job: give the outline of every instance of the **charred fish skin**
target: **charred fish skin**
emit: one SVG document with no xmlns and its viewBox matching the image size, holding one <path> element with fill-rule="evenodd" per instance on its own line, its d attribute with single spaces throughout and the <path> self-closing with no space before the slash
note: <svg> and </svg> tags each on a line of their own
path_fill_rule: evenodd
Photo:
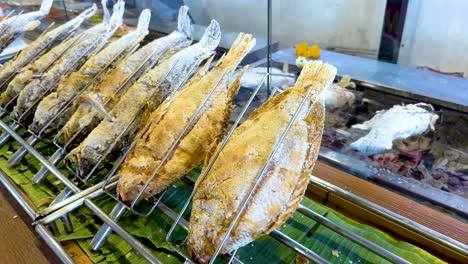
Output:
<svg viewBox="0 0 468 264">
<path fill-rule="evenodd" d="M 55 90 L 60 79 L 80 64 L 85 59 L 96 51 L 98 51 L 109 39 L 122 23 L 122 18 L 124 10 L 124 1 L 119 1 L 114 7 L 114 11 L 110 23 L 101 23 L 105 25 L 98 25 L 90 29 L 85 39 L 80 42 L 65 52 L 63 56 L 43 75 L 41 80 L 35 80 L 24 87 L 19 94 L 16 106 L 14 108 L 12 114 L 18 119 L 22 119 L 23 115 L 33 110 L 36 104 L 42 97 Z"/>
<path fill-rule="evenodd" d="M 111 110 L 114 104 L 111 102 L 117 101 L 121 94 L 125 93 L 125 87 L 119 91 L 116 91 L 132 76 L 131 80 L 136 80 L 149 69 L 149 66 L 159 62 L 163 54 L 177 52 L 190 45 L 192 37 L 191 24 L 187 6 L 182 6 L 179 10 L 178 29 L 166 36 L 155 40 L 147 44 L 135 52 L 119 64 L 101 81 L 90 89 L 83 97 L 93 96 L 97 100 L 104 106 L 107 111 Z M 71 115 L 66 123 L 61 130 L 61 136 L 60 141 L 64 143 L 68 142 L 72 136 L 81 130 L 83 135 L 88 135 L 101 119 L 97 112 L 88 104 L 80 102 L 84 100 L 79 99 L 70 107 Z"/>
<path fill-rule="evenodd" d="M 240 78 L 246 69 L 242 70 L 232 84 L 228 85 L 230 74 L 255 44 L 255 40 L 249 36 L 241 33 L 227 55 L 220 61 L 216 67 L 196 82 L 192 82 L 174 95 L 171 99 L 167 99 L 152 115 L 150 119 L 151 125 L 139 142 L 127 157 L 120 172 L 118 191 L 121 201 L 129 203 L 133 202 L 138 194 L 171 147 L 175 140 L 188 124 L 212 89 L 213 93 L 204 106 L 201 113 L 175 149 L 171 157 L 161 169 L 145 191 L 142 198 L 148 198 L 164 190 L 202 162 L 211 144 L 221 138 L 224 133 L 229 122 L 232 108 L 232 101 L 237 93 L 240 86 Z"/>
<path fill-rule="evenodd" d="M 14 39 L 25 31 L 31 30 L 38 26 L 43 18 L 48 15 L 53 2 L 53 0 L 43 0 L 40 7 L 40 10 L 19 15 L 11 17 L 5 20 L 0 23 L 0 32 L 2 32 L 0 38 L 0 50 L 10 44 Z"/>
<path fill-rule="evenodd" d="M 18 54 L 16 58 L 7 62 L 0 69 L 0 84 L 4 84 L 19 70 L 27 64 L 34 60 L 37 56 L 64 39 L 76 31 L 83 22 L 95 14 L 97 8 L 94 3 L 93 6 L 85 10 L 81 14 L 62 25 L 48 32 L 34 41 L 26 48 Z"/>
<path fill-rule="evenodd" d="M 336 67 L 316 61 L 305 66 L 295 86 L 270 99 L 256 110 L 242 125 L 237 128 L 223 149 L 204 180 L 198 179 L 196 184 L 198 188 L 192 200 L 192 211 L 189 224 L 189 231 L 187 248 L 190 254 L 203 263 L 210 260 L 225 234 L 245 198 L 265 165 L 267 160 L 310 87 L 313 89 L 298 117 L 282 142 L 267 169 L 266 173 L 249 201 L 247 206 L 222 249 L 220 254 L 225 254 L 245 245 L 285 223 L 297 208 L 305 192 L 313 166 L 318 155 L 323 129 L 325 108 L 320 93 L 333 82 L 336 72 Z"/>
<path fill-rule="evenodd" d="M 397 105 L 387 110 L 378 111 L 375 116 L 371 119 L 361 124 L 356 124 L 351 127 L 364 130 L 369 130 L 369 134 L 350 144 L 352 148 L 366 155 L 374 155 L 392 149 L 394 141 L 405 139 L 409 137 L 422 134 L 429 130 L 434 130 L 434 126 L 439 116 L 434 113 L 434 109 L 431 104 L 420 103 L 401 106 Z"/>
<path fill-rule="evenodd" d="M 130 126 L 129 131 L 125 132 L 123 139 L 131 139 L 140 125 L 141 116 L 138 111 L 149 102 L 157 107 L 164 100 L 187 73 L 192 68 L 198 65 L 204 59 L 208 58 L 212 53 L 219 43 L 221 35 L 219 24 L 213 20 L 207 29 L 201 41 L 179 52 L 149 71 L 144 75 L 131 87 L 127 91 L 109 113 L 113 117 L 112 121 L 105 119 L 92 131 L 80 145 L 71 151 L 67 157 L 69 164 L 76 169 L 76 173 L 81 174 L 86 173 L 90 167 L 96 164 L 109 149 L 115 141 L 119 148 L 124 142 L 124 140 L 117 141 L 120 134 L 124 133 L 125 129 Z"/>
<path fill-rule="evenodd" d="M 32 132 L 39 133 L 42 128 L 57 115 L 62 108 L 78 93 L 83 89 L 107 66 L 117 57 L 121 58 L 125 56 L 130 52 L 132 47 L 138 43 L 149 33 L 148 28 L 151 15 L 150 10 L 146 9 L 141 13 L 137 29 L 125 35 L 111 43 L 97 54 L 89 59 L 78 71 L 73 73 L 58 85 L 57 91 L 50 94 L 43 99 L 39 104 L 35 113 L 33 122 L 29 127 Z M 60 118 L 54 120 L 54 124 L 49 125 L 47 132 L 50 132 L 61 126 L 70 116 L 65 114 Z"/>
</svg>

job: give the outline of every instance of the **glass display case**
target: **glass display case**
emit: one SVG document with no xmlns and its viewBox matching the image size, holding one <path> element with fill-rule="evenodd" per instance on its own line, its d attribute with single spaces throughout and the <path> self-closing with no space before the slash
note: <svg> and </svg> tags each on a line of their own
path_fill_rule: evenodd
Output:
<svg viewBox="0 0 468 264">
<path fill-rule="evenodd" d="M 0 56 L 4 63 L 0 70 L 1 91 L 0 180 L 32 218 L 37 231 L 66 264 L 75 261 L 61 245 L 65 241 L 76 243 L 93 263 L 114 262 L 186 263 L 207 262 L 263 263 L 354 262 L 427 263 L 468 261 L 468 232 L 465 227 L 468 219 L 468 93 L 467 66 L 462 58 L 468 42 L 461 12 L 438 13 L 451 27 L 434 25 L 433 14 L 442 8 L 436 1 L 289 1 L 139 0 L 125 1 L 122 26 L 118 20 L 121 1 L 54 0 L 50 10 L 37 26 L 13 36 L 34 48 L 38 39 L 86 13 L 93 4 L 99 6 L 77 26 L 38 50 L 28 49 L 17 55 L 12 51 Z M 323 102 L 325 115 L 318 156 L 313 170 L 294 164 L 305 177 L 304 199 L 282 205 L 278 219 L 267 218 L 278 208 L 268 206 L 284 189 L 299 185 L 303 178 L 290 183 L 285 176 L 276 187 L 269 186 L 264 200 L 256 200 L 267 179 L 289 175 L 286 168 L 280 168 L 277 177 L 271 163 L 290 162 L 301 148 L 300 135 L 289 152 L 282 149 L 310 97 L 321 84 L 317 79 L 285 119 L 278 113 L 276 124 L 281 127 L 269 152 L 258 149 L 247 155 L 261 157 L 257 174 L 246 180 L 249 168 L 239 167 L 238 174 L 217 184 L 241 179 L 222 190 L 214 188 L 203 196 L 197 193 L 217 163 L 232 140 L 241 141 L 236 133 L 256 123 L 252 119 L 288 95 L 300 78 L 318 60 L 336 67 L 337 74 L 310 106 L 310 111 Z M 248 186 L 239 195 L 211 210 L 212 219 L 222 219 L 202 226 L 201 239 L 212 239 L 208 256 L 198 254 L 190 237 L 198 223 L 189 217 L 196 210 L 207 210 L 212 201 L 194 202 L 220 192 L 223 200 L 244 185 Z M 159 191 L 154 191 L 155 179 L 189 156 L 200 156 L 193 165 Z M 3 20 L 39 9 L 41 2 L 13 0 L 0 4 Z M 138 163 L 134 170 L 147 176 L 125 182 L 123 176 L 132 161 Z M 227 252 L 222 251 L 233 237 L 247 232 L 247 238 Z M 271 133 L 267 124 L 253 133 L 260 141 Z M 223 118 L 208 110 L 217 103 L 227 115 Z M 463 10 L 465 3 L 448 3 L 450 10 Z M 249 213 L 254 227 L 242 231 Z M 217 90 L 224 85 L 229 99 L 219 96 Z M 28 62 L 19 63 L 26 52 L 33 54 Z M 238 147 L 240 153 L 258 142 L 252 140 L 249 145 Z M 138 186 L 124 194 L 125 184 Z M 261 230 L 258 226 L 269 220 L 271 225 Z M 307 126 L 321 128 L 320 120 Z M 144 14 L 150 10 L 150 20 L 145 22 Z M 100 25 L 107 29 L 94 33 Z M 203 135 L 205 129 L 215 136 Z M 257 213 L 248 211 L 257 205 Z M 238 76 L 239 88 L 234 88 Z M 318 141 L 307 142 L 309 147 Z"/>
</svg>

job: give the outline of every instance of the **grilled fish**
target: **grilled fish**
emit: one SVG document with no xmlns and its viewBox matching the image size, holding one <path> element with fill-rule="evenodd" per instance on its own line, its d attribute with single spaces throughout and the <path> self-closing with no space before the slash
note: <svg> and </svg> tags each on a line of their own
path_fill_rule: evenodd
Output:
<svg viewBox="0 0 468 264">
<path fill-rule="evenodd" d="M 7 46 L 17 37 L 25 31 L 32 30 L 40 24 L 40 20 L 47 16 L 49 12 L 53 2 L 53 0 L 43 0 L 40 7 L 40 10 L 14 16 L 0 22 L 0 51 Z"/>
<path fill-rule="evenodd" d="M 419 103 L 417 104 L 411 104 L 403 106 L 397 105 L 387 110 L 383 110 L 376 112 L 375 116 L 371 119 L 361 124 L 356 124 L 351 127 L 364 130 L 369 130 L 369 133 L 351 144 L 352 148 L 366 155 L 372 155 L 392 149 L 394 141 L 407 139 L 412 136 L 419 135 L 429 130 L 434 130 L 434 126 L 439 116 L 434 113 L 434 109 L 431 104 Z"/>
<path fill-rule="evenodd" d="M 3 85 L 23 67 L 35 59 L 43 52 L 66 38 L 76 31 L 83 22 L 91 17 L 96 12 L 97 8 L 94 3 L 92 7 L 85 10 L 79 15 L 71 20 L 41 36 L 31 43 L 30 43 L 28 47 L 21 51 L 16 58 L 4 64 L 0 69 L 0 85 Z"/>
<path fill-rule="evenodd" d="M 108 23 L 108 19 L 105 19 L 104 22 L 80 33 L 73 36 L 59 44 L 38 58 L 32 63 L 22 68 L 18 74 L 12 79 L 7 88 L 0 96 L 0 106 L 5 107 L 14 105 L 17 97 L 23 88 L 33 80 L 42 77 L 42 73 L 55 64 L 58 59 L 67 51 L 71 49 L 72 46 L 76 46 L 80 42 L 87 38 L 87 36 L 95 32 L 103 29 Z"/>
<path fill-rule="evenodd" d="M 86 173 L 90 167 L 98 163 L 105 153 L 110 150 L 113 144 L 119 148 L 124 142 L 124 138 L 131 138 L 140 124 L 142 108 L 150 102 L 157 107 L 184 79 L 191 69 L 197 66 L 203 60 L 210 56 L 219 43 L 221 35 L 219 24 L 213 20 L 199 43 L 193 45 L 177 53 L 154 68 L 141 77 L 122 97 L 109 113 L 113 120 L 105 119 L 91 132 L 81 144 L 70 152 L 67 156 L 67 160 L 71 166 L 75 168 L 77 174 L 82 175 Z"/>
<path fill-rule="evenodd" d="M 70 47 L 78 42 L 84 35 L 84 33 L 72 37 L 69 39 L 64 41 L 56 46 L 46 53 L 41 56 L 32 63 L 22 68 L 19 72 L 9 83 L 6 89 L 0 96 L 0 105 L 3 107 L 12 106 L 16 102 L 16 98 L 24 87 L 30 82 L 35 79 L 39 77 L 46 70 L 67 51 Z"/>
<path fill-rule="evenodd" d="M 313 89 L 297 119 L 293 124 L 267 168 L 266 173 L 253 194 L 240 218 L 222 249 L 221 254 L 228 253 L 244 245 L 282 225 L 294 212 L 303 196 L 309 181 L 309 177 L 317 157 L 322 135 L 324 119 L 324 105 L 320 94 L 330 85 L 336 75 L 336 67 L 317 61 L 305 65 L 295 86 L 270 99 L 261 106 L 240 126 L 236 129 L 204 179 L 199 178 L 195 184 L 198 188 L 193 198 L 187 248 L 189 252 L 201 262 L 207 262 L 211 258 L 245 199 L 272 152 L 307 92 L 308 88 Z"/>
<path fill-rule="evenodd" d="M 86 37 L 77 44 L 73 46 L 63 54 L 59 60 L 44 74 L 40 80 L 38 79 L 33 80 L 22 89 L 18 97 L 17 103 L 13 110 L 13 114 L 17 120 L 23 119 L 24 115 L 33 111 L 36 104 L 42 97 L 55 90 L 61 78 L 75 68 L 80 66 L 84 62 L 86 58 L 93 55 L 103 47 L 122 23 L 122 19 L 125 2 L 119 1 L 114 7 L 114 12 L 109 23 L 103 23 L 92 28 L 88 31 Z"/>
<path fill-rule="evenodd" d="M 246 67 L 238 74 L 236 79 L 232 84 L 228 85 L 230 75 L 245 56 L 255 44 L 255 39 L 241 33 L 232 46 L 228 54 L 219 62 L 215 68 L 198 81 L 186 86 L 172 97 L 167 99 L 150 117 L 151 126 L 127 157 L 120 172 L 118 191 L 121 200 L 125 202 L 132 202 L 170 149 L 176 139 L 183 131 L 211 91 L 213 92 L 192 125 L 190 129 L 178 144 L 170 158 L 162 167 L 145 190 L 142 198 L 148 198 L 164 190 L 202 162 L 211 144 L 221 138 L 229 123 L 232 107 L 232 100 L 236 95 L 240 86 L 240 79 Z"/>
<path fill-rule="evenodd" d="M 146 9 L 142 11 L 139 19 L 138 26 L 136 30 L 128 33 L 117 40 L 111 43 L 97 54 L 89 59 L 80 69 L 79 71 L 71 73 L 67 78 L 58 85 L 57 91 L 50 94 L 43 99 L 39 104 L 35 113 L 33 123 L 29 126 L 30 130 L 39 134 L 46 124 L 54 120 L 53 124 L 48 125 L 47 132 L 53 131 L 65 123 L 67 116 L 54 119 L 59 113 L 63 107 L 79 93 L 99 74 L 110 64 L 114 61 L 124 57 L 136 45 L 148 34 L 148 28 L 151 15 L 150 10 Z"/>
<path fill-rule="evenodd" d="M 107 76 L 100 82 L 84 94 L 83 98 L 93 96 L 109 112 L 117 100 L 125 91 L 125 86 L 137 79 L 149 69 L 151 65 L 156 64 L 164 54 L 172 54 L 190 45 L 192 36 L 190 18 L 188 15 L 188 7 L 182 6 L 179 11 L 178 25 L 178 29 L 166 36 L 153 41 L 141 48 L 117 65 L 115 69 L 111 70 Z M 81 98 L 73 103 L 69 108 L 70 115 L 64 114 L 63 117 L 69 119 L 62 129 L 60 141 L 63 143 L 67 142 L 78 133 L 85 135 L 89 134 L 94 127 L 103 119 L 92 106 L 86 103 L 79 104 L 80 101 L 86 101 Z"/>
</svg>

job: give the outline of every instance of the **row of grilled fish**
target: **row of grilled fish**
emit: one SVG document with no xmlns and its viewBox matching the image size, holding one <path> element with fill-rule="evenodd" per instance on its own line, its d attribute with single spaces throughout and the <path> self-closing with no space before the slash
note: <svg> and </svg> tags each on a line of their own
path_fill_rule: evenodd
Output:
<svg viewBox="0 0 468 264">
<path fill-rule="evenodd" d="M 52 5 L 53 0 L 43 0 L 39 10 L 27 13 L 21 14 L 16 15 L 5 19 L 0 22 L 0 53 L 5 48 L 15 39 L 26 31 L 30 31 L 35 29 L 39 25 L 41 20 L 48 15 Z"/>
<path fill-rule="evenodd" d="M 220 40 L 220 31 L 218 23 L 213 20 L 201 41 L 189 47 L 191 33 L 187 10 L 184 6 L 180 13 L 178 30 L 163 38 L 154 41 L 130 55 L 124 54 L 133 46 L 127 34 L 124 46 L 112 43 L 90 58 L 75 72 L 55 84 L 54 88 L 33 84 L 34 80 L 19 89 L 19 97 L 26 91 L 31 91 L 28 97 L 43 98 L 37 107 L 30 129 L 37 132 L 54 119 L 58 111 L 67 113 L 47 129 L 55 131 L 61 129 L 63 142 L 69 141 L 77 133 L 84 130 L 86 137 L 67 157 L 69 163 L 82 175 L 113 148 L 118 149 L 138 133 L 138 138 L 120 170 L 119 195 L 124 202 L 133 202 L 140 191 L 144 192 L 143 197 L 149 197 L 162 191 L 197 166 L 212 153 L 226 131 L 232 108 L 232 101 L 239 89 L 240 79 L 246 68 L 240 71 L 233 82 L 228 82 L 243 58 L 256 44 L 250 35 L 240 34 L 230 50 L 216 65 L 213 69 L 209 70 L 210 59 L 185 85 L 184 82 L 196 66 L 212 55 Z M 309 65 L 295 87 L 270 100 L 253 114 L 233 135 L 204 181 L 198 182 L 198 191 L 194 198 L 194 207 L 190 224 L 189 249 L 201 262 L 207 261 L 221 239 L 240 202 L 264 163 L 276 142 L 281 129 L 285 127 L 308 88 L 314 86 L 314 95 L 318 94 L 333 80 L 335 72 L 333 67 L 319 63 Z M 235 229 L 221 253 L 227 253 L 274 229 L 288 218 L 295 209 L 307 185 L 308 171 L 312 167 L 317 154 L 323 122 L 323 105 L 316 96 L 312 96 L 280 149 L 281 154 L 272 163 L 267 182 L 250 202 L 264 212 L 265 218 L 252 225 L 249 210 L 245 213 L 240 225 Z M 103 67 L 116 61 L 118 56 L 124 57 L 95 84 L 88 87 Z M 270 208 L 258 203 L 267 197 L 275 187 L 282 193 L 273 200 Z M 146 34 L 141 26 L 133 36 L 135 43 Z M 63 62 L 38 72 L 60 71 Z M 22 100 L 18 99 L 15 110 L 18 116 Z M 65 41 L 69 42 L 84 41 L 77 36 Z M 215 210 L 222 221 L 215 224 L 220 218 L 211 218 Z M 152 178 L 149 187 L 142 191 L 143 185 Z M 122 51 L 117 54 L 104 55 L 117 50 Z M 223 171 L 228 162 L 231 169 Z M 233 188 L 227 192 L 226 184 Z M 229 205 L 226 209 L 219 205 Z M 63 108 L 69 102 L 69 108 Z M 164 160 L 168 152 L 172 153 Z M 153 175 L 158 166 L 158 173 Z M 286 155 L 289 159 L 280 158 Z"/>
<path fill-rule="evenodd" d="M 19 119 L 36 107 L 30 129 L 37 134 L 59 132 L 61 143 L 73 146 L 65 160 L 81 175 L 86 174 L 111 152 L 118 152 L 131 141 L 131 148 L 119 171 L 118 195 L 123 202 L 131 203 L 141 198 L 148 198 L 163 191 L 205 160 L 205 167 L 196 184 L 196 192 L 193 198 L 187 249 L 192 256 L 201 262 L 208 262 L 223 239 L 251 189 L 256 183 L 261 172 L 265 172 L 223 247 L 220 254 L 229 253 L 282 225 L 292 216 L 303 196 L 320 147 L 325 113 L 322 97 L 336 75 L 336 68 L 318 61 L 307 64 L 293 87 L 267 101 L 237 128 L 224 146 L 218 146 L 228 127 L 234 98 L 239 90 L 241 78 L 247 68 L 243 68 L 231 83 L 231 78 L 241 61 L 256 43 L 250 35 L 241 33 L 225 56 L 210 70 L 210 59 L 221 38 L 220 26 L 212 20 L 200 42 L 191 46 L 192 33 L 187 7 L 182 7 L 179 12 L 178 29 L 166 36 L 155 40 L 133 52 L 140 41 L 148 34 L 149 10 L 142 11 L 137 28 L 111 43 L 107 43 L 122 22 L 123 1 L 115 5 L 113 15 L 101 24 L 80 33 L 74 34 L 79 24 L 96 12 L 95 6 L 85 11 L 70 24 L 65 24 L 46 34 L 15 59 L 0 70 L 0 81 L 14 77 L 0 97 L 1 107 L 14 107 L 15 118 Z M 304 106 L 280 144 L 281 136 L 306 96 Z M 279 147 L 268 166 L 264 168 L 275 147 Z M 204 60 L 208 60 L 195 75 L 191 74 Z M 210 171 L 206 169 L 208 162 L 212 165 Z M 221 151 L 217 157 L 211 157 L 217 151 Z M 42 54 L 44 46 L 49 50 Z M 36 57 L 32 64 L 24 66 Z M 378 123 L 377 117 L 371 124 Z"/>
</svg>

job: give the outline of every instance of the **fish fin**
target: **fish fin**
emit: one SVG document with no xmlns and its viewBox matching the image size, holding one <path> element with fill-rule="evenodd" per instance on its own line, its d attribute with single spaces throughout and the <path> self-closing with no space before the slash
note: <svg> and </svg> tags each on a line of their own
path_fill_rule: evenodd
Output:
<svg viewBox="0 0 468 264">
<path fill-rule="evenodd" d="M 103 11 L 103 19 L 105 23 L 109 23 L 111 18 L 110 12 L 109 11 L 107 7 L 107 0 L 102 0 L 101 3 Z"/>
<path fill-rule="evenodd" d="M 214 50 L 219 44 L 221 37 L 221 31 L 219 23 L 215 20 L 213 19 L 210 24 L 207 28 L 199 43 L 204 47 L 205 47 L 210 50 Z"/>
<path fill-rule="evenodd" d="M 51 8 L 53 3 L 53 0 L 43 0 L 42 4 L 41 2 L 40 10 L 44 15 L 49 14 Z"/>
<path fill-rule="evenodd" d="M 192 28 L 190 16 L 188 14 L 189 7 L 184 5 L 180 7 L 178 15 L 178 25 L 177 30 L 178 30 L 182 32 L 186 35 L 188 39 L 192 39 Z"/>
<path fill-rule="evenodd" d="M 138 20 L 137 30 L 140 32 L 141 32 L 146 35 L 147 33 L 148 35 L 148 29 L 151 17 L 151 11 L 148 9 L 144 9 L 141 13 Z"/>
<path fill-rule="evenodd" d="M 233 72 L 242 59 L 249 53 L 251 49 L 255 46 L 256 42 L 255 38 L 252 38 L 252 35 L 243 33 L 240 33 L 232 45 L 226 56 L 222 58 L 219 62 L 216 67 L 226 67 L 229 71 Z"/>
</svg>

